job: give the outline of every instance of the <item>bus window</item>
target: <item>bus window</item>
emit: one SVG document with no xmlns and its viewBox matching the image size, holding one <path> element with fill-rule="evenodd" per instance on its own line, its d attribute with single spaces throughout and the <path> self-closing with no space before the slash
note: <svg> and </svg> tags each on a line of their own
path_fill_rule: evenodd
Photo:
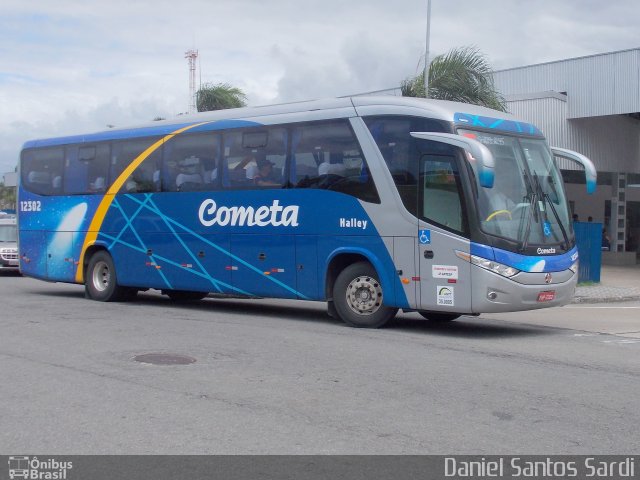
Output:
<svg viewBox="0 0 640 480">
<path fill-rule="evenodd" d="M 28 191 L 42 195 L 48 195 L 59 194 L 62 189 L 62 180 L 64 160 L 64 148 L 48 148 L 50 149 L 32 150 L 28 150 L 23 153 L 21 169 L 22 184 Z"/>
<path fill-rule="evenodd" d="M 468 233 L 466 214 L 462 200 L 462 189 L 460 177 L 456 162 L 455 157 L 442 155 L 427 155 L 422 156 L 420 168 L 421 184 L 422 188 L 420 193 L 421 199 L 418 213 L 421 218 L 457 233 Z"/>
<path fill-rule="evenodd" d="M 224 133 L 224 154 L 222 160 L 222 182 L 224 187 L 229 189 L 246 188 L 282 188 L 285 184 L 285 173 L 287 142 L 287 131 L 283 128 L 270 128 L 257 131 L 253 130 L 243 130 L 231 131 Z"/>
<path fill-rule="evenodd" d="M 64 183 L 64 193 L 71 194 L 102 193 L 100 192 L 106 192 L 109 166 L 110 149 L 109 144 L 100 144 L 89 146 L 71 146 L 66 148 Z"/>
<path fill-rule="evenodd" d="M 218 165 L 220 150 L 220 135 L 206 132 L 175 137 L 164 145 L 164 162 L 163 191 L 187 191 L 210 190 L 216 189 L 219 184 Z"/>
<path fill-rule="evenodd" d="M 295 188 L 317 188 L 338 191 L 372 203 L 379 203 L 379 197 L 360 147 L 347 121 L 322 122 L 305 124 L 294 128 L 292 136 L 293 155 L 291 164 L 291 177 Z"/>
<path fill-rule="evenodd" d="M 131 193 L 152 192 L 159 191 L 161 149 L 156 149 L 132 172 L 123 184 L 120 190 L 121 193 Z M 112 147 L 111 164 L 111 180 L 112 184 L 132 162 L 150 146 L 156 142 L 159 138 L 146 138 L 113 143 Z"/>
</svg>

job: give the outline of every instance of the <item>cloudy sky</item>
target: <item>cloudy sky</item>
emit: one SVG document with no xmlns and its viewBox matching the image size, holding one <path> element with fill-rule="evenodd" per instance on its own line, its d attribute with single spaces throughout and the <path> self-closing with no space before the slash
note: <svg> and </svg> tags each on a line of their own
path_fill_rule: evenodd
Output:
<svg viewBox="0 0 640 480">
<path fill-rule="evenodd" d="M 21 145 L 28 139 L 104 130 L 107 125 L 123 126 L 147 121 L 159 116 L 170 118 L 188 109 L 188 64 L 183 54 L 190 48 L 199 49 L 198 81 L 229 83 L 246 91 L 250 106 L 343 95 L 398 86 L 401 80 L 416 73 L 425 45 L 427 0 L 161 0 L 0 0 L 0 174 L 14 169 Z M 640 47 L 640 1 L 631 0 L 432 0 L 431 55 L 437 55 L 454 47 L 474 45 L 484 52 L 495 70 L 631 48 Z"/>
</svg>

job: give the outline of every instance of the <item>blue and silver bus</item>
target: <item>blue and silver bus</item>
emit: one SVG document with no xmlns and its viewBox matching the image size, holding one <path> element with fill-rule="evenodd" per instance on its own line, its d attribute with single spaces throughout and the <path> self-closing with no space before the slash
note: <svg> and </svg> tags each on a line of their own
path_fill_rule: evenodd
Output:
<svg viewBox="0 0 640 480">
<path fill-rule="evenodd" d="M 464 103 L 392 97 L 347 98 L 211 112 L 90 134 L 28 141 L 21 152 L 18 207 L 20 269 L 24 275 L 51 281 L 84 284 L 87 298 L 99 301 L 124 301 L 147 289 L 157 289 L 175 301 L 198 300 L 211 294 L 327 301 L 329 314 L 357 327 L 379 327 L 393 318 L 398 310 L 416 311 L 429 320 L 448 321 L 463 315 L 524 310 L 563 305 L 571 301 L 577 280 L 578 254 L 562 178 L 553 156 L 559 155 L 584 165 L 587 189 L 593 191 L 597 179 L 592 162 L 578 153 L 548 147 L 542 133 L 534 126 L 504 113 Z"/>
</svg>

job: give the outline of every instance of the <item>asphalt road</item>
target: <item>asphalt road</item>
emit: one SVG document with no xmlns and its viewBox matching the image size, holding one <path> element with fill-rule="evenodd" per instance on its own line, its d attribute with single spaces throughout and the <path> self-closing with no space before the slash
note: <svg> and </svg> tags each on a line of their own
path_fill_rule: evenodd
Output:
<svg viewBox="0 0 640 480">
<path fill-rule="evenodd" d="M 640 341 L 632 337 L 559 326 L 573 315 L 597 319 L 609 314 L 637 317 L 638 310 L 615 310 L 613 306 L 590 306 L 576 313 L 562 309 L 482 317 L 465 317 L 444 326 L 427 322 L 416 314 L 400 314 L 392 326 L 379 330 L 354 330 L 326 316 L 324 304 L 267 300 L 208 299 L 187 306 L 174 304 L 157 293 L 146 293 L 130 304 L 106 304 L 85 300 L 82 286 L 49 283 L 0 274 L 0 453 L 95 454 L 538 454 L 624 454 L 640 451 Z M 181 354 L 196 359 L 193 364 L 164 366 L 136 362 L 134 356 L 148 353 Z"/>
</svg>

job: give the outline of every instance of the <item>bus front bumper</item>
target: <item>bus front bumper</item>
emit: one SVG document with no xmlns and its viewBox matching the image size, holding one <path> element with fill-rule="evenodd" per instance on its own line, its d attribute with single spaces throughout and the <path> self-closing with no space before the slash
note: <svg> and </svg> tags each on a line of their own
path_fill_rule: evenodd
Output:
<svg viewBox="0 0 640 480">
<path fill-rule="evenodd" d="M 533 273 L 521 272 L 510 279 L 478 267 L 472 268 L 472 309 L 474 313 L 493 313 L 539 309 L 566 305 L 571 302 L 574 296 L 578 275 L 570 270 L 547 273 Z"/>
</svg>

